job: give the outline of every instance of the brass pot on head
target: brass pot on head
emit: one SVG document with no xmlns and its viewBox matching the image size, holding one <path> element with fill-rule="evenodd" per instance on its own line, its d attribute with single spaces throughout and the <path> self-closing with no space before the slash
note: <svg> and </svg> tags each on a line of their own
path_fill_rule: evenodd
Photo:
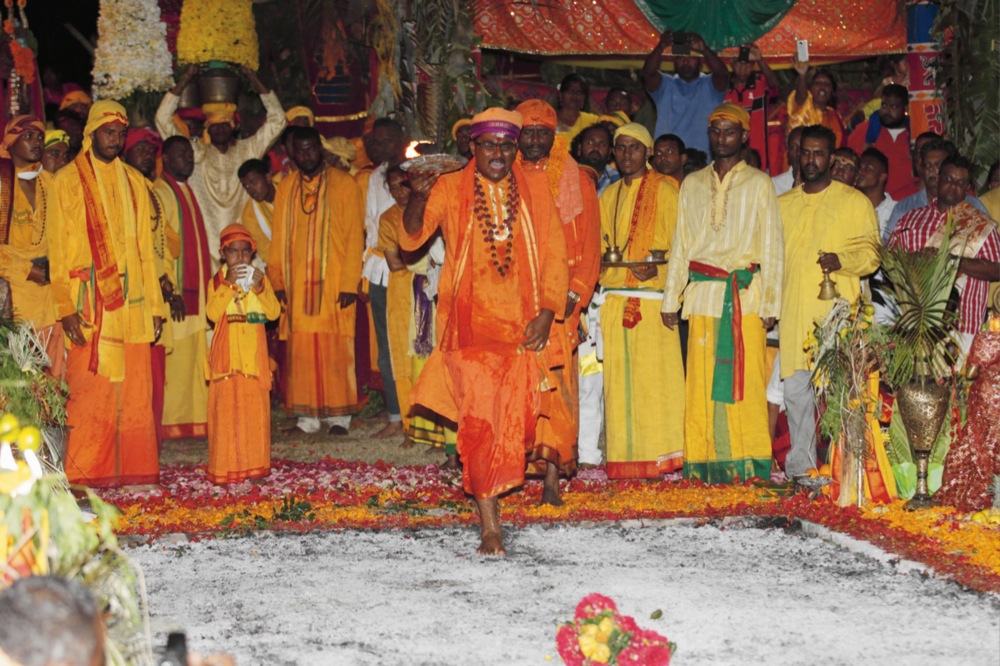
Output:
<svg viewBox="0 0 1000 666">
<path fill-rule="evenodd" d="M 829 270 L 823 270 L 823 280 L 819 283 L 820 289 L 818 299 L 825 301 L 833 300 L 839 297 L 840 295 L 835 282 L 831 279 Z M 825 253 L 821 250 L 819 254 L 821 258 Z"/>
</svg>

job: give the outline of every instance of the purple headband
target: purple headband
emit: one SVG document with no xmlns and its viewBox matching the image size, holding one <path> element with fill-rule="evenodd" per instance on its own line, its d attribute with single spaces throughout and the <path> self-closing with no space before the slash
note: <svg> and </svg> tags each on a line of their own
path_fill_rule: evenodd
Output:
<svg viewBox="0 0 1000 666">
<path fill-rule="evenodd" d="M 474 122 L 471 126 L 470 139 L 475 139 L 481 135 L 486 134 L 495 134 L 499 136 L 508 137 L 517 140 L 520 133 L 520 128 L 515 124 L 510 122 L 499 120 L 485 120 L 487 121 Z"/>
</svg>

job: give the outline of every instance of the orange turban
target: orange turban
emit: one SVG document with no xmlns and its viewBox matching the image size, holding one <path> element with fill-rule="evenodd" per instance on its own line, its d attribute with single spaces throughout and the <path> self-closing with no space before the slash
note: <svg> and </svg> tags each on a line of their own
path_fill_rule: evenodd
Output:
<svg viewBox="0 0 1000 666">
<path fill-rule="evenodd" d="M 60 103 L 59 110 L 64 110 L 75 104 L 85 104 L 89 106 L 93 103 L 89 95 L 85 92 L 81 90 L 74 90 L 65 94 Z"/>
<path fill-rule="evenodd" d="M 102 126 L 116 122 L 128 126 L 128 117 L 125 108 L 116 102 L 108 100 L 103 100 L 94 104 L 90 110 L 84 132 L 82 151 L 85 152 L 91 148 L 93 133 Z"/>
<path fill-rule="evenodd" d="M 536 99 L 532 99 L 521 103 L 516 109 L 523 117 L 523 127 L 536 126 L 541 126 L 555 131 L 557 127 L 557 117 L 554 108 L 543 100 Z"/>
<path fill-rule="evenodd" d="M 32 115 L 20 115 L 13 118 L 7 122 L 4 135 L 0 147 L 0 157 L 10 159 L 9 149 L 13 146 L 22 135 L 32 129 L 39 131 L 44 136 L 46 129 L 44 123 L 39 119 Z"/>
<path fill-rule="evenodd" d="M 475 139 L 479 136 L 488 133 L 517 140 L 523 123 L 523 116 L 518 111 L 511 111 L 498 107 L 491 107 L 473 117 L 471 124 L 471 138 Z"/>
<path fill-rule="evenodd" d="M 233 223 L 224 228 L 220 235 L 220 250 L 234 242 L 241 241 L 245 241 L 250 244 L 251 250 L 256 251 L 256 242 L 246 227 L 238 223 Z"/>
<path fill-rule="evenodd" d="M 472 121 L 468 118 L 462 118 L 456 121 L 452 127 L 451 132 L 452 139 L 457 141 L 457 133 L 459 129 L 466 126 L 470 126 Z"/>
<path fill-rule="evenodd" d="M 708 117 L 709 126 L 714 120 L 718 119 L 731 121 L 737 123 L 745 130 L 749 131 L 750 127 L 750 117 L 747 111 L 743 107 L 730 103 L 724 103 L 716 108 Z"/>
</svg>

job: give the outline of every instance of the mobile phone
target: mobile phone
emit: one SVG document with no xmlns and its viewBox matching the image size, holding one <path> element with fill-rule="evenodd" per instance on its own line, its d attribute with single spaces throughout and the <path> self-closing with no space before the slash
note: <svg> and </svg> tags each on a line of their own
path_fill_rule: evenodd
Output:
<svg viewBox="0 0 1000 666">
<path fill-rule="evenodd" d="M 799 39 L 796 44 L 798 61 L 804 63 L 809 62 L 809 40 Z"/>
<path fill-rule="evenodd" d="M 672 54 L 677 55 L 688 55 L 691 53 L 690 46 L 690 40 L 688 32 L 679 31 L 673 33 L 673 37 Z"/>
<path fill-rule="evenodd" d="M 739 49 L 738 61 L 745 62 L 750 62 L 750 53 L 751 47 L 748 45 L 741 45 Z"/>
</svg>

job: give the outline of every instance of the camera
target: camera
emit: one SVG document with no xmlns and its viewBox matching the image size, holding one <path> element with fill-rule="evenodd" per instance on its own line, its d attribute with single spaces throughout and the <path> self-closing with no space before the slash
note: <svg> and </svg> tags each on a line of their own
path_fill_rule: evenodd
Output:
<svg viewBox="0 0 1000 666">
<path fill-rule="evenodd" d="M 689 33 L 681 31 L 673 33 L 672 55 L 688 55 L 691 53 L 690 46 L 690 37 Z"/>
<path fill-rule="evenodd" d="M 743 62 L 750 62 L 750 55 L 751 47 L 748 45 L 741 45 L 739 49 L 738 61 Z"/>
</svg>

